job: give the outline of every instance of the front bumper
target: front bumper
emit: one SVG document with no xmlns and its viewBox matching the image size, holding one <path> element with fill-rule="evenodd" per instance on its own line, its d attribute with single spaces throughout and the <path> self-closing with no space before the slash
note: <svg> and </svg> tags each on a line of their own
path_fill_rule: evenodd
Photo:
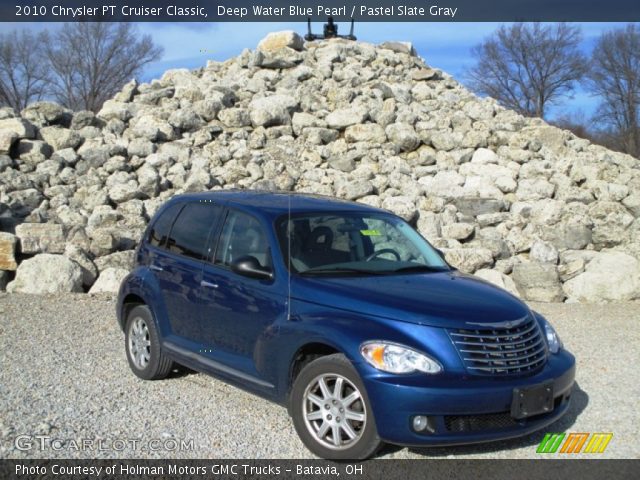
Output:
<svg viewBox="0 0 640 480">
<path fill-rule="evenodd" d="M 383 375 L 369 369 L 361 372 L 374 413 L 379 436 L 388 443 L 409 446 L 440 446 L 476 443 L 518 437 L 538 430 L 562 417 L 568 409 L 575 376 L 575 358 L 563 349 L 559 354 L 550 355 L 544 367 L 534 375 L 523 377 L 496 377 L 464 375 L 458 378 L 431 376 L 424 376 L 417 383 L 415 377 L 406 377 Z M 510 412 L 514 388 L 534 385 L 553 380 L 554 411 L 520 420 L 511 419 Z M 411 426 L 414 415 L 428 415 L 435 430 L 430 433 L 416 433 Z"/>
</svg>

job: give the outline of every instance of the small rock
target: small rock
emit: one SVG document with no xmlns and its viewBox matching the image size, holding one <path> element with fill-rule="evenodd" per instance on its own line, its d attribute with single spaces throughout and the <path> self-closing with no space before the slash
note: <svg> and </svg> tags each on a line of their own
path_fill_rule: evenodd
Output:
<svg viewBox="0 0 640 480">
<path fill-rule="evenodd" d="M 125 270 L 129 271 L 133 270 L 135 262 L 135 253 L 132 249 L 127 251 L 117 252 L 96 258 L 95 263 L 99 271 L 102 272 L 110 268 L 113 268 L 119 270 Z"/>
<path fill-rule="evenodd" d="M 494 151 L 484 148 L 478 148 L 474 153 L 471 160 L 472 163 L 489 164 L 495 164 L 499 163 L 499 158 Z"/>
<path fill-rule="evenodd" d="M 490 250 L 482 248 L 457 248 L 453 249 L 444 249 L 445 257 L 446 261 L 456 268 L 466 273 L 473 273 L 478 270 L 486 267 L 490 267 L 493 263 L 493 256 Z"/>
<path fill-rule="evenodd" d="M 583 272 L 585 267 L 585 262 L 582 258 L 578 258 L 558 267 L 558 271 L 560 278 L 562 282 L 566 282 L 570 280 Z"/>
<path fill-rule="evenodd" d="M 450 238 L 463 241 L 469 238 L 473 233 L 475 228 L 474 225 L 466 223 L 453 223 L 455 224 L 445 225 L 442 228 L 442 238 Z"/>
<path fill-rule="evenodd" d="M 402 53 L 410 55 L 415 57 L 416 52 L 411 42 L 387 41 L 380 44 L 380 48 L 390 50 L 398 53 Z"/>
<path fill-rule="evenodd" d="M 297 102 L 291 97 L 283 95 L 271 95 L 273 96 L 264 97 L 253 100 L 249 105 L 249 113 L 251 122 L 255 128 L 261 126 L 266 127 L 281 125 L 287 125 L 291 123 L 291 113 L 297 106 Z"/>
<path fill-rule="evenodd" d="M 558 260 L 558 252 L 555 247 L 551 244 L 546 242 L 540 241 L 535 241 L 531 246 L 529 255 L 532 260 L 537 262 L 544 263 L 557 264 Z"/>
<path fill-rule="evenodd" d="M 349 126 L 345 131 L 345 140 L 350 143 L 360 142 L 377 143 L 384 143 L 387 139 L 385 131 L 381 126 L 376 123 L 366 123 L 364 124 L 358 124 Z"/>
<path fill-rule="evenodd" d="M 431 68 L 421 68 L 421 69 L 414 71 L 411 76 L 413 80 L 417 81 L 436 80 L 440 78 L 440 76 L 436 70 Z"/>
<path fill-rule="evenodd" d="M 407 222 L 411 222 L 417 218 L 418 214 L 418 210 L 413 202 L 409 197 L 403 196 L 396 196 L 394 197 L 389 197 L 384 200 L 382 204 L 382 208 L 386 209 L 401 217 Z"/>
<path fill-rule="evenodd" d="M 218 115 L 218 117 L 223 124 L 228 127 L 243 127 L 251 125 L 251 119 L 248 110 L 243 108 L 229 108 L 221 111 Z"/>
<path fill-rule="evenodd" d="M 363 123 L 367 117 L 367 111 L 361 108 L 347 108 L 336 110 L 327 115 L 326 120 L 328 127 L 343 130 L 352 125 Z"/>
<path fill-rule="evenodd" d="M 417 149 L 420 144 L 420 139 L 411 125 L 404 123 L 394 123 L 387 126 L 385 130 L 387 136 L 390 142 L 391 142 L 398 146 L 402 151 L 409 152 Z"/>
<path fill-rule="evenodd" d="M 371 182 L 367 180 L 353 180 L 355 181 L 345 182 L 336 189 L 336 193 L 338 197 L 347 199 L 348 200 L 357 200 L 374 192 L 374 188 Z"/>
</svg>

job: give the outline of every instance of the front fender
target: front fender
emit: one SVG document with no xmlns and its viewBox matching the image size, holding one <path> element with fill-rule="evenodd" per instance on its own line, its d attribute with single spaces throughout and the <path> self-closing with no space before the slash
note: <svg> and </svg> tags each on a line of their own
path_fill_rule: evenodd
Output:
<svg viewBox="0 0 640 480">
<path fill-rule="evenodd" d="M 268 377 L 277 379 L 277 388 L 280 400 L 284 403 L 290 387 L 289 373 L 298 353 L 305 345 L 317 343 L 328 346 L 345 355 L 362 377 L 371 375 L 373 368 L 366 363 L 360 354 L 360 347 L 363 342 L 371 340 L 383 340 L 403 344 L 424 352 L 445 363 L 460 362 L 451 346 L 450 341 L 443 329 L 416 325 L 382 318 L 370 317 L 356 313 L 293 299 L 292 304 L 292 314 L 291 319 L 281 324 L 279 334 L 263 350 L 263 364 L 269 369 L 265 373 Z M 442 360 L 443 352 L 449 356 Z"/>
</svg>

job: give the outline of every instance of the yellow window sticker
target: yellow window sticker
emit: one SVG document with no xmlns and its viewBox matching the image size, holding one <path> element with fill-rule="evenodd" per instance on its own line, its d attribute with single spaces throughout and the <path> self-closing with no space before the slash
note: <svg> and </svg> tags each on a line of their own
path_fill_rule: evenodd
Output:
<svg viewBox="0 0 640 480">
<path fill-rule="evenodd" d="M 381 234 L 378 230 L 372 229 L 368 229 L 364 230 L 360 230 L 360 233 L 365 236 L 380 236 Z"/>
</svg>

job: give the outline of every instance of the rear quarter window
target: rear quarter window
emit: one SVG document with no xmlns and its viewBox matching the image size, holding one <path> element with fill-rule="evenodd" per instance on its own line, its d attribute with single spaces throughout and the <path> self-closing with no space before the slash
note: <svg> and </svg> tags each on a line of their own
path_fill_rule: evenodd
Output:
<svg viewBox="0 0 640 480">
<path fill-rule="evenodd" d="M 174 220 L 177 214 L 184 204 L 176 204 L 169 207 L 163 211 L 153 224 L 149 233 L 148 239 L 148 243 L 153 246 L 160 247 L 165 245 Z"/>
<path fill-rule="evenodd" d="M 169 251 L 200 260 L 206 257 L 209 233 L 216 224 L 222 207 L 209 203 L 189 203 L 181 210 L 171 229 L 166 247 Z"/>
</svg>

